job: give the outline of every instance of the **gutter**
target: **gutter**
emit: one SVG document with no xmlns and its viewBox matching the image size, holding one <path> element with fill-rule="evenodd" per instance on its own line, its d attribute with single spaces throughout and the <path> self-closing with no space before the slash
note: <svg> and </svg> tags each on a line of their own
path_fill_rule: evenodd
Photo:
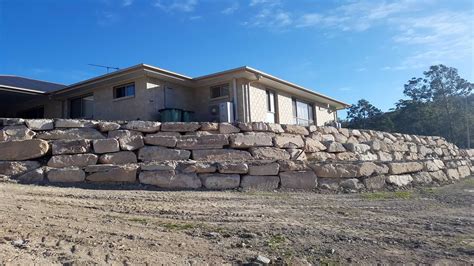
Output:
<svg viewBox="0 0 474 266">
<path fill-rule="evenodd" d="M 49 92 L 35 90 L 31 89 L 21 88 L 12 86 L 0 85 L 0 91 L 18 92 L 22 92 L 26 94 L 37 95 L 47 95 L 48 93 Z"/>
</svg>

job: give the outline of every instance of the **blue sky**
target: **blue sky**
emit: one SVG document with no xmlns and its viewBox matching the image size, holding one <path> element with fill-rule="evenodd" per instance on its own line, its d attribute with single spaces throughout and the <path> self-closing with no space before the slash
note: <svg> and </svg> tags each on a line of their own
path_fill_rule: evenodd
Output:
<svg viewBox="0 0 474 266">
<path fill-rule="evenodd" d="M 366 1 L 336 0 L 332 1 L 314 0 L 89 0 L 74 1 L 54 0 L 0 0 L 0 73 L 18 75 L 67 84 L 103 74 L 104 70 L 86 65 L 92 63 L 123 68 L 140 63 L 146 63 L 190 76 L 198 76 L 244 65 L 250 66 L 352 104 L 363 97 L 385 111 L 402 97 L 403 84 L 413 76 L 420 76 L 430 65 L 441 63 L 458 68 L 460 75 L 474 82 L 474 0 L 443 1 L 429 0 Z"/>
</svg>

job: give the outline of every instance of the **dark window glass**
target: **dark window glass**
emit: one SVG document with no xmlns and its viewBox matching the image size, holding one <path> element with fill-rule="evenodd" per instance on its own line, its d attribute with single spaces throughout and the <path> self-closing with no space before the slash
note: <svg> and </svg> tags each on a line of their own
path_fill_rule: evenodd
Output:
<svg viewBox="0 0 474 266">
<path fill-rule="evenodd" d="M 224 85 L 215 86 L 211 87 L 210 90 L 210 96 L 211 98 L 215 98 L 227 96 L 229 95 L 229 85 L 227 84 L 222 84 Z"/>
<path fill-rule="evenodd" d="M 116 87 L 114 89 L 114 98 L 120 98 L 130 96 L 134 96 L 135 94 L 135 85 L 133 84 L 127 84 L 127 85 Z"/>
<path fill-rule="evenodd" d="M 94 97 L 91 95 L 87 96 L 73 99 L 70 100 L 70 118 L 93 118 L 93 111 Z"/>
</svg>

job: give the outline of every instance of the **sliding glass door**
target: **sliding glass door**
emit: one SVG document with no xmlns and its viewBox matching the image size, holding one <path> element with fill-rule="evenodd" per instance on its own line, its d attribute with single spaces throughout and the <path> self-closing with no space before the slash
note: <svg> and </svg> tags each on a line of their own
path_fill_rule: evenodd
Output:
<svg viewBox="0 0 474 266">
<path fill-rule="evenodd" d="M 314 124 L 314 118 L 313 105 L 294 99 L 293 100 L 293 123 L 299 125 L 303 125 L 305 126 Z"/>
</svg>

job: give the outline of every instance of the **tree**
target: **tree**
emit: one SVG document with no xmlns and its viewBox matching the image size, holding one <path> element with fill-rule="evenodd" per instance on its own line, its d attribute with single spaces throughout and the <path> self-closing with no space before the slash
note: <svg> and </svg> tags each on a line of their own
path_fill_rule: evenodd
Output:
<svg viewBox="0 0 474 266">
<path fill-rule="evenodd" d="M 372 119 L 381 115 L 382 111 L 371 104 L 365 99 L 360 99 L 358 103 L 350 107 L 348 112 L 347 117 L 350 121 L 351 127 L 355 127 L 368 128 L 369 124 L 373 124 Z"/>
</svg>

